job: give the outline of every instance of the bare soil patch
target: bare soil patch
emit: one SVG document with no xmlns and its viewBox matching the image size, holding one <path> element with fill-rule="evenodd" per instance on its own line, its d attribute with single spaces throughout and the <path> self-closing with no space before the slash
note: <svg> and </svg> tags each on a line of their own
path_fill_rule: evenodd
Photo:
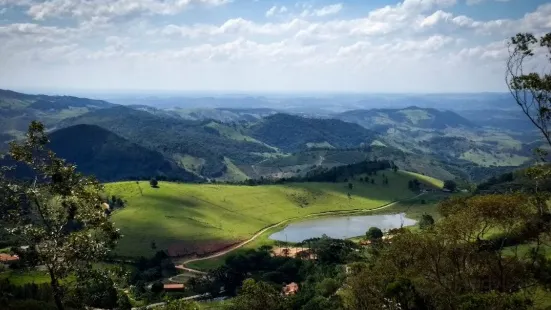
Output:
<svg viewBox="0 0 551 310">
<path fill-rule="evenodd" d="M 168 247 L 168 255 L 172 257 L 197 256 L 202 256 L 214 253 L 221 251 L 241 242 L 243 242 L 239 240 L 205 240 L 201 241 L 191 241 L 175 243 Z"/>
</svg>

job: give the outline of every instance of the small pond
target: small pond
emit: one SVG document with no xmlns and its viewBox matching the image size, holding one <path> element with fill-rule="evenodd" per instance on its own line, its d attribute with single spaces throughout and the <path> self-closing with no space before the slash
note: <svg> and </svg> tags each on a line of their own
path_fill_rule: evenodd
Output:
<svg viewBox="0 0 551 310">
<path fill-rule="evenodd" d="M 395 228 L 415 225 L 417 221 L 405 217 L 405 214 L 400 214 L 379 215 L 361 216 L 345 216 L 320 218 L 293 223 L 290 224 L 282 230 L 271 235 L 269 238 L 273 240 L 293 242 L 300 242 L 307 239 L 320 237 L 324 234 L 333 238 L 344 239 L 364 235 L 370 227 L 377 227 L 384 231 Z"/>
</svg>

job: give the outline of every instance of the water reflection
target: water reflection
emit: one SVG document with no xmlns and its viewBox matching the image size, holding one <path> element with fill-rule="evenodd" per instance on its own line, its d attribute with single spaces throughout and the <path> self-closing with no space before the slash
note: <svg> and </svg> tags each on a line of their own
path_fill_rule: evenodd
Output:
<svg viewBox="0 0 551 310">
<path fill-rule="evenodd" d="M 405 217 L 405 214 L 400 214 L 379 215 L 363 216 L 353 216 L 335 217 L 314 219 L 290 224 L 283 230 L 270 235 L 270 239 L 275 240 L 293 242 L 300 242 L 306 239 L 320 237 L 324 234 L 330 237 L 342 239 L 363 235 L 371 227 L 377 227 L 384 231 L 386 230 L 408 226 L 415 225 L 417 221 Z"/>
</svg>

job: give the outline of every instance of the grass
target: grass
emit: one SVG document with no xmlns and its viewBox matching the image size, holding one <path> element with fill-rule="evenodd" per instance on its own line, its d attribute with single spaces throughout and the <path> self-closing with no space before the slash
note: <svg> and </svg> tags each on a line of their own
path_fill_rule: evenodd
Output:
<svg viewBox="0 0 551 310">
<path fill-rule="evenodd" d="M 284 226 L 278 226 L 280 227 L 275 227 L 268 230 L 257 238 L 251 242 L 240 248 L 225 255 L 220 256 L 215 258 L 201 261 L 198 261 L 187 264 L 187 267 L 200 270 L 208 270 L 216 268 L 222 265 L 227 257 L 251 249 L 256 249 L 266 245 L 270 246 L 274 246 L 276 243 L 276 241 L 268 238 L 270 235 L 284 228 Z"/>
<path fill-rule="evenodd" d="M 174 158 L 177 162 L 187 170 L 195 173 L 199 173 L 200 172 L 202 167 L 205 163 L 205 160 L 201 158 L 197 158 L 186 154 L 187 155 L 175 155 Z"/>
<path fill-rule="evenodd" d="M 342 211 L 358 209 L 372 209 L 393 201 L 412 197 L 413 193 L 407 189 L 407 182 L 414 177 L 426 183 L 441 184 L 433 179 L 409 173 L 386 171 L 390 185 L 382 185 L 381 173 L 375 177 L 376 185 L 352 181 L 353 189 L 349 189 L 347 183 L 298 183 L 281 185 L 243 186 L 212 184 L 183 184 L 160 182 L 159 188 L 151 188 L 147 182 L 129 182 L 111 183 L 106 185 L 107 192 L 122 197 L 128 201 L 127 207 L 114 213 L 113 220 L 124 236 L 117 249 L 118 254 L 128 256 L 152 255 L 151 242 L 155 242 L 158 249 L 167 249 L 171 244 L 184 242 L 203 241 L 232 241 L 245 240 L 261 229 L 287 219 L 328 211 Z"/>
<path fill-rule="evenodd" d="M 437 221 L 440 217 L 437 208 L 439 202 L 451 196 L 452 194 L 440 192 L 429 192 L 416 198 L 399 202 L 387 208 L 380 210 L 376 211 L 372 214 L 388 214 L 405 213 L 407 217 L 416 220 L 420 220 L 423 214 L 429 214 Z"/>
<path fill-rule="evenodd" d="M 217 180 L 222 181 L 244 181 L 250 178 L 238 168 L 230 159 L 225 157 L 223 162 L 227 165 L 227 170 L 222 177 L 217 178 Z"/>
<path fill-rule="evenodd" d="M 50 278 L 46 272 L 46 271 L 33 270 L 23 269 L 18 270 L 7 270 L 3 272 L 0 272 L 0 279 L 8 279 L 12 284 L 17 285 L 21 285 L 33 283 L 37 284 L 50 283 Z"/>
<path fill-rule="evenodd" d="M 278 151 L 277 148 L 268 145 L 260 141 L 249 136 L 243 134 L 241 130 L 232 127 L 228 125 L 221 124 L 216 122 L 212 122 L 206 125 L 206 126 L 214 129 L 218 131 L 221 135 L 225 137 L 233 140 L 251 142 L 261 144 L 266 146 L 274 150 L 274 151 Z"/>
<path fill-rule="evenodd" d="M 486 167 L 492 166 L 517 166 L 521 165 L 530 159 L 529 157 L 521 156 L 515 154 L 505 153 L 496 153 L 492 154 L 478 149 L 471 149 L 461 155 L 460 158 L 461 159 L 467 160 Z"/>
<path fill-rule="evenodd" d="M 432 177 L 411 172 L 403 171 L 400 172 L 403 173 L 410 176 L 410 177 L 417 178 L 421 181 L 434 187 L 441 188 L 443 188 L 444 181 L 440 180 Z"/>
</svg>

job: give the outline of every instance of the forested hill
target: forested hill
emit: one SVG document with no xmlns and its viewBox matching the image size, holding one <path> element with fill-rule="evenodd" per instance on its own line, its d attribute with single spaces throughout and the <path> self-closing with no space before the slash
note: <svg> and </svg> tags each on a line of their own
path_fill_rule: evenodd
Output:
<svg viewBox="0 0 551 310">
<path fill-rule="evenodd" d="M 248 132 L 250 136 L 287 152 L 293 152 L 314 147 L 323 147 L 344 148 L 357 147 L 363 144 L 368 145 L 377 137 L 375 133 L 356 124 L 350 123 L 335 119 L 314 119 L 285 114 L 276 114 L 267 117 L 249 128 Z"/>
<path fill-rule="evenodd" d="M 93 110 L 107 108 L 114 105 L 106 101 L 68 96 L 59 96 L 37 95 L 25 94 L 7 90 L 0 90 L 0 143 L 22 136 L 30 122 L 34 120 L 39 120 L 51 128 L 59 121 L 65 118 L 77 116 Z"/>
<path fill-rule="evenodd" d="M 359 124 L 367 128 L 375 128 L 379 126 L 390 127 L 402 127 L 407 126 L 428 129 L 444 129 L 448 127 L 472 127 L 476 126 L 472 122 L 452 111 L 441 111 L 430 108 L 421 108 L 414 106 L 402 109 L 385 109 L 355 110 L 349 111 L 336 115 L 335 117 L 342 120 Z"/>
<path fill-rule="evenodd" d="M 243 163 L 251 163 L 262 160 L 263 157 L 256 154 L 274 152 L 273 149 L 262 144 L 240 140 L 234 140 L 221 136 L 219 132 L 207 126 L 202 122 L 163 117 L 146 112 L 136 110 L 122 106 L 117 106 L 112 108 L 94 111 L 81 116 L 64 121 L 59 125 L 65 127 L 80 124 L 88 124 L 100 126 L 113 132 L 131 141 L 150 149 L 159 151 L 169 158 L 176 160 L 191 156 L 201 163 L 201 170 L 199 174 L 209 177 L 217 177 L 223 174 L 227 168 L 224 162 L 224 156 Z"/>
<path fill-rule="evenodd" d="M 76 125 L 53 132 L 50 136 L 52 150 L 59 156 L 77 165 L 77 170 L 85 174 L 94 175 L 101 181 L 106 181 L 132 179 L 147 179 L 153 176 L 164 176 L 169 178 L 187 181 L 199 180 L 198 177 L 179 167 L 173 162 L 168 160 L 160 153 L 147 149 L 129 141 L 107 130 L 94 125 Z"/>
</svg>

